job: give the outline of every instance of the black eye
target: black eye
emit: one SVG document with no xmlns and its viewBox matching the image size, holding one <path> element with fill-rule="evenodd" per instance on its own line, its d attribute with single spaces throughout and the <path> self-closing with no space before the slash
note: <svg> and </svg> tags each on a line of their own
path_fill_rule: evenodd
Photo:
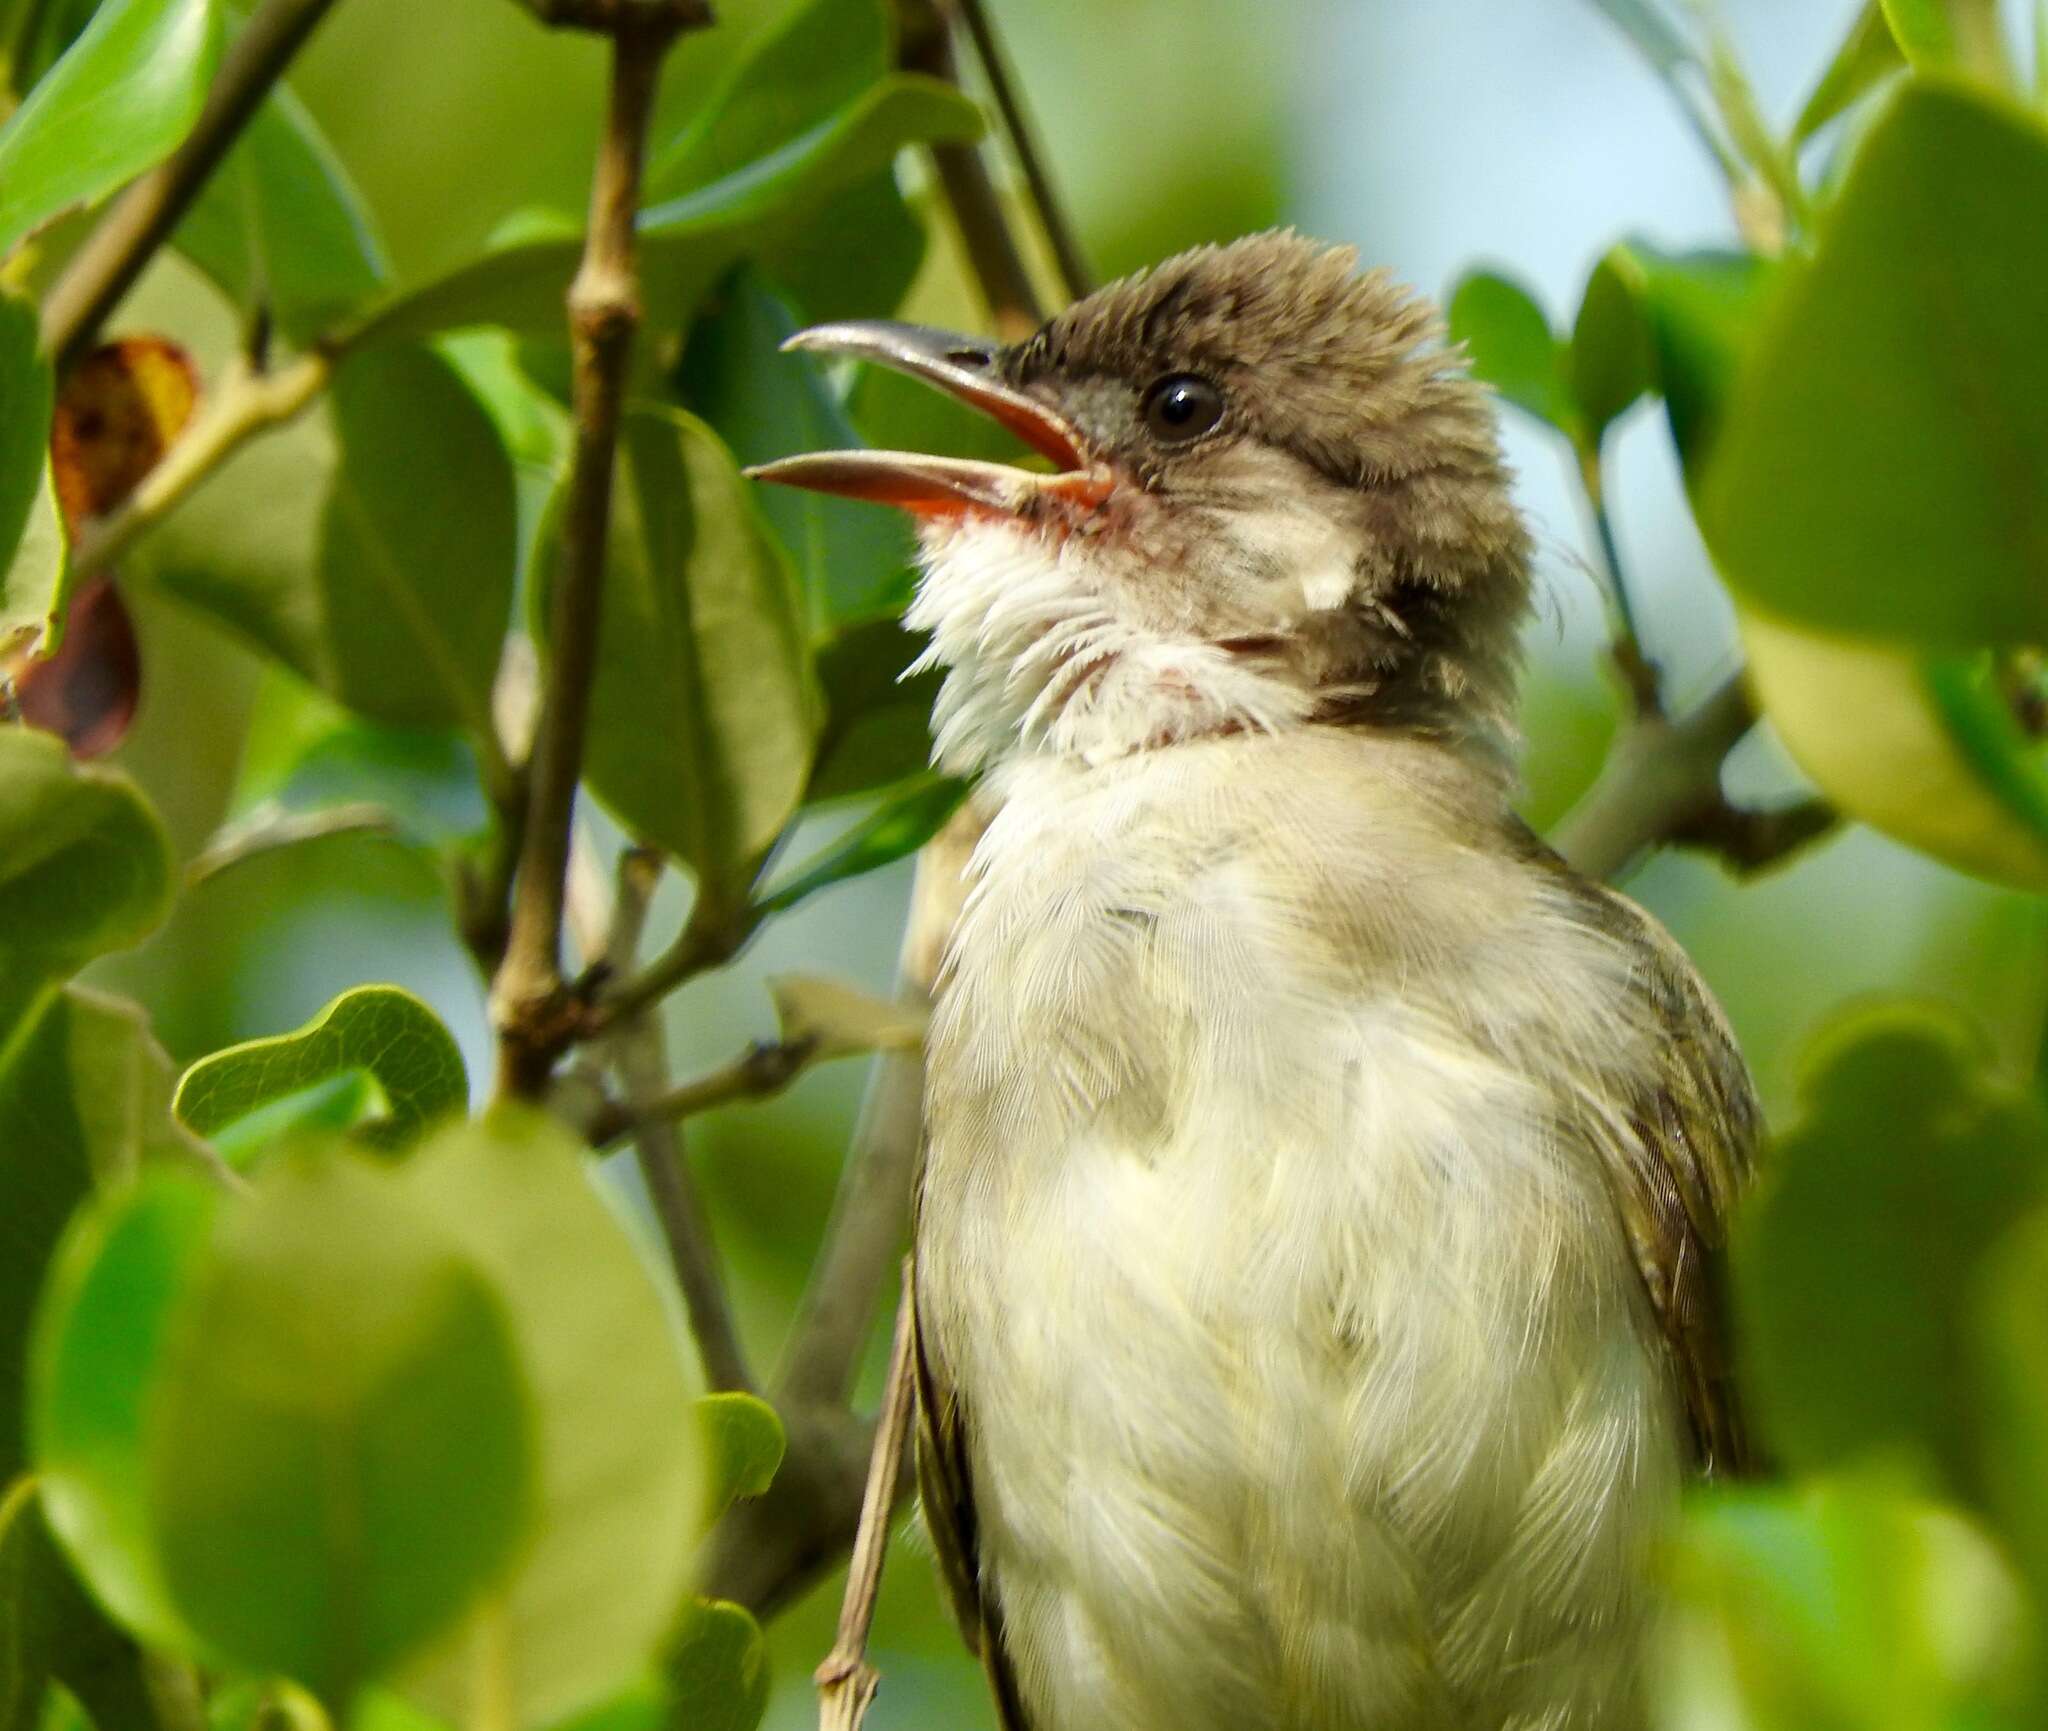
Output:
<svg viewBox="0 0 2048 1731">
<path fill-rule="evenodd" d="M 1219 388 L 1199 376 L 1182 374 L 1165 377 L 1152 384 L 1144 400 L 1143 417 L 1149 433 L 1164 444 L 1187 443 L 1213 429 L 1221 419 L 1225 404 Z"/>
</svg>

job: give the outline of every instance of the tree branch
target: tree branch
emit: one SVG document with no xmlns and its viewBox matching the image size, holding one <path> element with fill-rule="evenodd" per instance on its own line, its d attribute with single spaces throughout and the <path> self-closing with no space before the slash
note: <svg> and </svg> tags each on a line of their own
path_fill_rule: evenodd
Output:
<svg viewBox="0 0 2048 1731">
<path fill-rule="evenodd" d="M 866 1659 L 866 1648 L 878 1595 L 913 1404 L 911 1269 L 906 1259 L 892 1351 L 835 1643 L 814 1674 L 820 1697 L 819 1731 L 860 1731 L 880 1683 L 880 1674 Z"/>
<path fill-rule="evenodd" d="M 550 21 L 606 31 L 612 36 L 611 85 L 582 261 L 567 296 L 573 363 L 574 445 L 566 491 L 561 556 L 551 603 L 552 664 L 541 694 L 505 955 L 493 984 L 492 1006 L 499 1033 L 499 1093 L 538 1098 L 557 1057 L 578 1030 L 576 1009 L 560 978 L 560 952 L 570 832 L 595 674 L 617 441 L 631 351 L 640 317 L 636 216 L 647 138 L 662 61 L 679 32 L 709 15 L 692 0 L 578 0 L 539 9 Z"/>
<path fill-rule="evenodd" d="M 41 344 L 62 369 L 92 344 L 101 324 L 132 286 L 308 38 L 334 4 L 334 0 L 267 0 L 235 40 L 190 132 L 171 157 L 133 183 L 113 205 L 65 269 L 44 300 L 41 317 Z"/>
</svg>

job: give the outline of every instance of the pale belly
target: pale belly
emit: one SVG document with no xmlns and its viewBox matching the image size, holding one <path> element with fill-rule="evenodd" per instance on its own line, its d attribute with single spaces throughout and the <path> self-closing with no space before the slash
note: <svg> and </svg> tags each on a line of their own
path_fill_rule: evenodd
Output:
<svg viewBox="0 0 2048 1731">
<path fill-rule="evenodd" d="M 1647 1551 L 1674 1506 L 1685 1460 L 1676 1403 L 1598 1159 L 1562 1129 L 1548 1083 L 1469 1038 L 1407 970 L 1381 990 L 1330 989 L 1226 931 L 1220 949 L 1116 883 L 1113 920 L 1018 876 L 1033 913 L 984 904 L 963 929 L 956 1003 L 933 1046 L 932 1144 L 918 1242 L 921 1327 L 968 1417 L 982 1569 L 1036 1731 L 1637 1731 Z M 1205 930 L 1236 918 L 1207 895 L 1199 914 Z"/>
</svg>

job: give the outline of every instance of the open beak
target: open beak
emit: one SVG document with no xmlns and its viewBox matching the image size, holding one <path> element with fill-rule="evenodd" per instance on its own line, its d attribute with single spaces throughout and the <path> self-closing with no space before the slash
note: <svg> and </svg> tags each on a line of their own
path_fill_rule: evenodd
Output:
<svg viewBox="0 0 2048 1731">
<path fill-rule="evenodd" d="M 1009 386 L 996 374 L 994 346 L 977 339 L 904 322 L 864 320 L 823 324 L 795 334 L 784 349 L 852 357 L 881 364 L 938 387 L 994 419 L 1055 464 L 1059 472 L 1049 475 L 999 463 L 891 451 L 845 450 L 795 456 L 747 469 L 752 478 L 851 498 L 895 505 L 925 516 L 950 516 L 973 510 L 1020 517 L 1049 497 L 1087 506 L 1099 503 L 1113 488 L 1109 474 L 1089 459 L 1078 430 L 1046 404 Z"/>
</svg>

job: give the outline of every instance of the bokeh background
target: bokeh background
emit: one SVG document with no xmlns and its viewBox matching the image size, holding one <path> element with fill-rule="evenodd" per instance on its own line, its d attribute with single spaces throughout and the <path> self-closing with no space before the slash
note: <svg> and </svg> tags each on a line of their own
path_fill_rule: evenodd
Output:
<svg viewBox="0 0 2048 1731">
<path fill-rule="evenodd" d="M 1584 0 L 994 0 L 993 10 L 1089 252 L 1104 275 L 1189 245 L 1284 221 L 1343 242 L 1435 294 L 1477 263 L 1508 267 L 1564 317 L 1601 252 L 1627 234 L 1675 248 L 1733 240 L 1721 180 L 1662 89 Z M 1759 882 L 1736 883 L 1715 865 L 1676 855 L 1646 862 L 1628 885 L 1688 946 L 1729 1009 L 1774 1117 L 1796 1109 L 1801 1050 L 1830 1016 L 1864 993 L 1909 991 L 1961 1007 L 1983 1025 L 2013 1069 L 2034 1068 L 2044 1025 L 2044 904 L 1970 881 L 1853 828 Z M 547 34 L 503 0 L 351 0 L 318 37 L 293 79 L 378 216 L 402 280 L 450 263 L 516 208 L 581 204 L 602 70 L 591 44 Z M 355 837 L 272 854 L 223 874 L 186 898 L 173 924 L 113 976 L 148 1003 L 175 1058 L 297 1025 L 348 985 L 392 979 L 433 1002 L 489 1075 L 481 987 L 451 931 L 435 876 L 397 846 Z M 769 1363 L 817 1239 L 865 1076 L 857 1065 L 810 1072 L 786 1098 L 694 1122 L 691 1138 L 757 1361 Z M 1542 827 L 1591 781 L 1620 710 L 1600 663 L 1601 617 L 1575 500 L 1552 438 L 1510 417 L 1507 441 L 1542 549 L 1542 605 L 1529 633 L 1527 814 Z M 255 662 L 217 632 L 139 597 L 152 654 L 141 720 L 119 758 L 147 784 L 189 856 L 227 812 L 248 715 L 263 696 Z M 1732 619 L 1686 513 L 1662 415 L 1639 407 L 1612 455 L 1612 503 L 1648 646 L 1680 708 L 1735 664 Z M 887 989 L 909 881 L 907 864 L 845 886 L 773 926 L 741 965 L 681 996 L 669 1012 L 678 1073 L 717 1062 L 773 1026 L 760 976 L 800 968 Z M 893 1556 L 874 1645 L 887 1679 L 874 1727 L 985 1725 L 979 1677 L 943 1621 L 927 1564 L 911 1541 Z M 1771 114 L 1790 115 L 1856 10 L 1855 0 L 1728 0 L 1723 10 Z M 836 1580 L 772 1628 L 779 1669 L 774 1727 L 811 1723 L 808 1671 L 829 1644 Z M 690 41 L 672 64 L 665 102 L 682 113 L 777 0 L 721 0 L 721 28 Z M 972 325 L 979 315 L 941 224 L 916 302 L 921 314 Z M 1756 737 L 1730 765 L 1737 792 L 1775 798 L 1797 783 L 1767 737 Z M 175 282 L 152 283 L 130 317 L 142 323 Z"/>
</svg>

